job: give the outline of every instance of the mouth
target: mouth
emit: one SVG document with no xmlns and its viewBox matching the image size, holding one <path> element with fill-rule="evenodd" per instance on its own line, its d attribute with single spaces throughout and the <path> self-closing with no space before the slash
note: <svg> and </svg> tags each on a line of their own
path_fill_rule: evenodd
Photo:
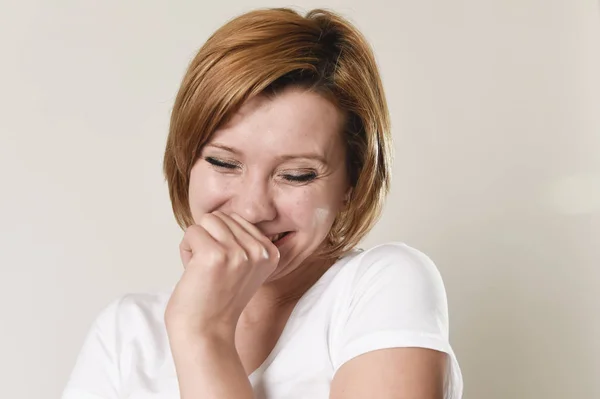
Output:
<svg viewBox="0 0 600 399">
<path fill-rule="evenodd" d="M 269 240 L 277 246 L 279 246 L 290 236 L 292 232 L 290 231 L 286 231 L 288 232 L 284 232 L 268 236 Z"/>
</svg>

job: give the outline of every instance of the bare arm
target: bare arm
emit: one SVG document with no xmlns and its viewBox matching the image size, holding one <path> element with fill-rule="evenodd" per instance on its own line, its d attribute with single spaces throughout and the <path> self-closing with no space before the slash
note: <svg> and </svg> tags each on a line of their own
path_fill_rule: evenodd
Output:
<svg viewBox="0 0 600 399">
<path fill-rule="evenodd" d="M 374 351 L 359 356 L 345 363 L 336 373 L 332 382 L 330 395 L 330 399 L 356 399 L 369 397 L 384 399 L 443 399 L 444 395 L 443 389 L 447 355 L 444 353 L 429 349 L 419 348 L 392 348 Z"/>
<path fill-rule="evenodd" d="M 214 337 L 197 335 L 193 336 L 173 337 L 170 341 L 178 379 L 181 399 L 219 399 L 223 398 L 242 399 L 250 399 L 254 397 L 252 388 L 235 347 L 233 340 L 215 336 Z"/>
<path fill-rule="evenodd" d="M 235 347 L 235 330 L 242 311 L 261 285 L 277 266 L 280 255 L 276 246 L 253 225 L 239 216 L 216 211 L 202 216 L 199 224 L 189 226 L 180 245 L 180 253 L 185 270 L 169 299 L 164 318 L 177 375 L 181 399 L 253 399 L 253 390 Z"/>
</svg>

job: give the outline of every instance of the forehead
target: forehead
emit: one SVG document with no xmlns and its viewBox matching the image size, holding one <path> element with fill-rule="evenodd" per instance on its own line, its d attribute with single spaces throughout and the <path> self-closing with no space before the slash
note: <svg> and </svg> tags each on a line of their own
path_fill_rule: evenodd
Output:
<svg viewBox="0 0 600 399">
<path fill-rule="evenodd" d="M 262 148 L 277 152 L 304 151 L 317 151 L 326 157 L 340 148 L 342 143 L 340 135 L 343 122 L 343 115 L 335 105 L 320 94 L 300 88 L 288 88 L 274 97 L 257 96 L 247 101 L 226 125 L 216 131 L 211 140 L 238 148 L 243 152 Z"/>
</svg>

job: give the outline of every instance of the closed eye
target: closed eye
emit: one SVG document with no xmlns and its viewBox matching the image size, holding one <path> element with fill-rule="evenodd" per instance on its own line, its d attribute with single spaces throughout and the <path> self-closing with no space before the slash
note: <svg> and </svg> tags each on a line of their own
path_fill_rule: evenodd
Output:
<svg viewBox="0 0 600 399">
<path fill-rule="evenodd" d="M 290 182 L 297 183 L 306 183 L 316 179 L 318 174 L 312 170 L 311 172 L 302 174 L 283 174 L 282 178 Z M 205 157 L 205 160 L 210 164 L 218 168 L 221 168 L 229 170 L 233 170 L 239 168 L 239 164 L 224 161 L 213 157 Z"/>
<path fill-rule="evenodd" d="M 289 174 L 283 175 L 284 179 L 285 179 L 291 182 L 308 182 L 313 180 L 316 179 L 317 175 L 314 171 L 309 173 L 298 175 L 291 175 Z"/>
<path fill-rule="evenodd" d="M 239 166 L 236 164 L 230 163 L 211 157 L 205 157 L 205 160 L 212 165 L 220 168 L 231 169 L 235 169 Z"/>
</svg>

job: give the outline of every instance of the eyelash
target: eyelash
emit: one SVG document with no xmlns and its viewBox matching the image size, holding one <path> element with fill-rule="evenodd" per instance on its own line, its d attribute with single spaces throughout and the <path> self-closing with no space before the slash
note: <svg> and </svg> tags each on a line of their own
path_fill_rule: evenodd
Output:
<svg viewBox="0 0 600 399">
<path fill-rule="evenodd" d="M 286 180 L 291 182 L 300 183 L 304 183 L 309 182 L 317 178 L 317 174 L 314 172 L 310 172 L 305 174 L 299 175 L 283 175 Z M 205 160 L 210 164 L 218 168 L 224 168 L 222 169 L 232 170 L 237 168 L 240 166 L 235 164 L 222 161 L 218 159 L 211 157 L 205 157 Z"/>
<path fill-rule="evenodd" d="M 205 159 L 206 161 L 214 166 L 223 168 L 228 169 L 235 169 L 239 166 L 238 165 L 230 163 L 224 162 L 215 158 L 210 157 L 206 157 Z"/>
</svg>

